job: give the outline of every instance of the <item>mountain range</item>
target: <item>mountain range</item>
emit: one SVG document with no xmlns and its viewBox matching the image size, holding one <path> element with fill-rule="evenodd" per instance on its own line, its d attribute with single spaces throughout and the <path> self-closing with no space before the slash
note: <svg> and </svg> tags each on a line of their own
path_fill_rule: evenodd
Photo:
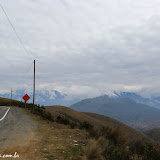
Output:
<svg viewBox="0 0 160 160">
<path fill-rule="evenodd" d="M 99 97 L 83 100 L 78 97 L 73 99 L 72 98 L 68 98 L 69 96 L 68 95 L 64 93 L 60 93 L 59 91 L 55 90 L 47 91 L 46 89 L 45 91 L 37 90 L 36 93 L 36 99 L 35 103 L 38 104 L 48 106 L 58 105 L 71 107 L 71 108 L 81 112 L 89 112 L 96 113 L 108 116 L 116 119 L 138 130 L 150 129 L 151 128 L 158 127 L 160 128 L 160 96 L 149 98 L 145 98 L 135 93 L 131 92 L 115 92 L 112 94 L 105 94 Z M 32 93 L 28 92 L 25 91 L 27 90 L 14 90 L 12 98 L 16 100 L 23 101 L 25 101 L 21 98 L 27 93 L 31 98 L 28 102 L 29 103 L 33 102 L 32 101 Z M 0 97 L 9 98 L 10 98 L 10 93 L 6 93 L 4 94 L 0 94 Z"/>
<path fill-rule="evenodd" d="M 73 98 L 75 99 L 69 99 L 67 95 L 61 93 L 56 90 L 50 90 L 52 91 L 44 90 L 36 90 L 35 97 L 35 103 L 38 104 L 47 106 L 48 105 L 64 105 L 69 106 L 74 103 L 78 102 L 80 99 L 76 98 L 78 99 Z M 22 97 L 26 94 L 28 94 L 30 98 L 30 101 L 29 99 L 28 103 L 32 103 L 32 100 L 33 96 L 32 92 L 30 92 L 22 89 L 20 90 L 14 90 L 12 94 L 12 99 L 22 101 L 24 101 Z M 11 93 L 7 92 L 9 93 L 0 94 L 0 97 L 7 98 L 11 99 Z"/>
<path fill-rule="evenodd" d="M 36 94 L 35 101 L 37 104 L 48 106 L 49 105 L 60 105 L 69 106 L 82 100 L 84 99 L 78 97 L 78 95 L 76 98 L 72 98 L 68 95 L 64 93 L 62 93 L 56 90 L 50 90 L 52 91 L 44 90 L 36 90 Z M 134 100 L 135 102 L 145 104 L 160 109 L 160 96 L 153 97 L 149 98 L 145 98 L 135 93 L 131 92 L 113 92 L 113 94 L 104 94 L 101 96 L 107 96 L 108 98 L 115 99 L 119 99 L 128 98 Z M 32 92 L 27 92 L 26 90 L 20 89 L 22 90 L 14 90 L 12 97 L 13 99 L 23 101 L 22 97 L 27 93 L 31 98 L 28 102 L 31 103 L 32 101 Z M 0 97 L 9 98 L 11 97 L 11 95 L 9 91 L 8 93 L 0 94 Z"/>
<path fill-rule="evenodd" d="M 138 103 L 140 103 L 148 105 L 153 107 L 158 108 L 160 109 L 160 96 L 157 96 L 149 98 L 145 98 L 135 93 L 131 92 L 115 92 L 114 90 L 114 94 L 110 96 L 106 94 L 107 96 L 114 99 L 118 99 L 129 98 L 137 102 Z"/>
<path fill-rule="evenodd" d="M 155 108 L 144 104 L 138 103 L 135 101 L 129 98 L 110 98 L 109 96 L 105 95 L 104 96 L 96 97 L 97 98 L 86 99 L 79 102 L 70 106 L 70 108 L 71 108 L 80 112 L 90 112 L 99 114 L 111 117 L 124 123 L 135 129 L 139 130 L 143 130 L 153 128 L 160 128 L 160 109 Z"/>
</svg>

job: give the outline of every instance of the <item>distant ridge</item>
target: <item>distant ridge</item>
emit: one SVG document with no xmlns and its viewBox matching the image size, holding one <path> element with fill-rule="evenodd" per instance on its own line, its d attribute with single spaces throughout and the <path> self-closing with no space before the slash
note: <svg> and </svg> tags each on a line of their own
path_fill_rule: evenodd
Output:
<svg viewBox="0 0 160 160">
<path fill-rule="evenodd" d="M 37 104 L 49 106 L 50 105 L 58 105 L 69 106 L 78 102 L 82 100 L 82 98 L 77 95 L 77 96 L 72 97 L 72 96 L 65 93 L 61 92 L 57 90 L 52 89 L 50 90 L 36 90 L 36 96 L 35 103 Z M 114 91 L 113 93 L 105 93 L 98 96 L 104 96 L 113 99 L 119 99 L 128 98 L 133 100 L 139 103 L 145 104 L 160 109 L 160 96 L 148 98 L 144 98 L 144 97 L 132 92 L 118 92 Z M 27 93 L 31 98 L 31 100 L 28 102 L 32 104 L 32 92 L 29 92 L 23 89 L 18 89 L 20 90 L 13 90 L 13 99 L 17 100 L 22 101 L 22 97 Z M 6 93 L 2 94 L 1 92 L 0 97 L 9 98 L 10 98 L 10 92 Z"/>
<path fill-rule="evenodd" d="M 51 91 L 45 90 L 36 90 L 36 94 L 35 101 L 36 104 L 45 105 L 61 105 L 70 106 L 70 105 L 75 103 L 79 101 L 80 100 L 79 98 L 69 99 L 69 100 L 65 97 L 67 97 L 67 94 L 59 92 L 60 91 L 54 90 L 49 90 Z M 27 91 L 23 89 L 19 90 L 14 90 L 13 93 L 13 99 L 20 101 L 23 101 L 22 97 L 27 93 L 30 97 L 31 98 L 28 102 L 28 103 L 32 103 L 32 92 Z M 3 93 L 5 94 L 0 94 L 0 97 L 8 98 L 9 100 L 10 96 L 10 93 Z"/>
<path fill-rule="evenodd" d="M 131 99 L 127 98 L 117 99 L 109 98 L 109 96 L 105 95 L 106 96 L 101 96 L 96 98 L 88 99 L 83 100 L 70 106 L 70 108 L 74 109 L 81 112 L 89 112 L 96 113 L 108 116 L 118 120 L 138 130 L 142 130 L 156 127 L 160 127 L 160 110 L 143 104 L 138 103 Z"/>
<path fill-rule="evenodd" d="M 118 99 L 129 98 L 137 102 L 138 103 L 140 103 L 148 105 L 153 107 L 158 108 L 160 109 L 160 98 L 156 97 L 149 98 L 145 98 L 133 92 L 117 92 L 113 91 L 115 92 L 111 95 L 104 94 L 106 95 L 103 96 L 107 95 L 109 98 Z"/>
</svg>

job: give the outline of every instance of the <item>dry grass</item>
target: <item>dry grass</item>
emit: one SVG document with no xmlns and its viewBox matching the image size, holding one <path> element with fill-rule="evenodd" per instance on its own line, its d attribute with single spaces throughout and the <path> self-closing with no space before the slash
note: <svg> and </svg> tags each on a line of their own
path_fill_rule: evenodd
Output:
<svg viewBox="0 0 160 160">
<path fill-rule="evenodd" d="M 94 140 L 95 139 L 90 139 L 87 145 L 84 149 L 83 151 L 83 155 L 78 157 L 77 159 L 82 160 L 103 160 L 106 159 L 102 156 L 103 150 L 101 146 L 102 145 L 99 145 L 98 141 Z"/>
<path fill-rule="evenodd" d="M 38 146 L 38 148 L 35 154 L 36 154 L 37 157 L 39 157 L 50 160 L 63 160 L 68 159 L 66 160 L 72 159 L 78 154 L 82 151 L 82 147 L 86 144 L 85 131 L 77 129 L 71 129 L 70 126 L 65 126 L 67 125 L 60 124 L 53 122 L 46 121 L 41 118 L 37 116 L 31 115 L 33 119 L 37 122 L 38 130 L 40 139 L 36 146 Z"/>
<path fill-rule="evenodd" d="M 22 102 L 17 100 L 9 99 L 1 97 L 0 98 L 0 102 L 17 102 L 24 103 Z"/>
<path fill-rule="evenodd" d="M 61 114 L 67 117 L 68 118 L 78 122 L 82 122 L 86 121 L 88 122 L 96 128 L 99 128 L 103 126 L 113 128 L 111 129 L 120 128 L 124 135 L 125 135 L 126 139 L 128 142 L 132 142 L 140 140 L 144 139 L 143 140 L 148 142 L 152 142 L 152 140 L 150 138 L 139 132 L 121 122 L 109 117 L 93 113 L 89 113 L 79 112 L 67 107 L 61 106 L 45 106 L 46 110 L 53 114 L 54 116 L 60 114 Z"/>
</svg>

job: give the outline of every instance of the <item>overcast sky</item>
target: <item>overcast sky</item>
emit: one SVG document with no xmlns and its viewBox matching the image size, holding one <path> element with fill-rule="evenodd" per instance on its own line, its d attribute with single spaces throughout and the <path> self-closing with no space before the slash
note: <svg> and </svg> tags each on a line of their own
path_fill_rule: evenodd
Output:
<svg viewBox="0 0 160 160">
<path fill-rule="evenodd" d="M 105 93 L 116 91 L 133 91 L 148 96 L 156 94 L 160 94 L 160 0 L 78 0 L 15 0 L 2 0 L 1 3 L 6 11 L 23 43 L 28 52 L 28 55 L 22 47 L 1 9 L 0 12 L 0 92 L 9 91 L 11 87 L 14 89 L 26 88 L 32 90 L 33 64 L 33 59 L 36 59 L 36 89 L 45 89 L 49 90 L 54 89 L 73 96 L 92 97 Z"/>
</svg>

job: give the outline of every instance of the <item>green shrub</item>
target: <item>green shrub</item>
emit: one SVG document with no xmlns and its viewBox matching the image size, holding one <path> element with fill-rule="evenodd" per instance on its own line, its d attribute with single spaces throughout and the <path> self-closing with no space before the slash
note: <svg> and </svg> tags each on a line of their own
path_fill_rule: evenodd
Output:
<svg viewBox="0 0 160 160">
<path fill-rule="evenodd" d="M 69 125 L 70 123 L 68 119 L 59 115 L 56 119 L 56 122 L 59 123 L 66 125 Z"/>
<path fill-rule="evenodd" d="M 84 129 L 88 130 L 93 128 L 93 126 L 89 123 L 85 121 L 81 123 L 80 123 L 79 127 L 80 129 Z"/>
<path fill-rule="evenodd" d="M 108 127 L 102 127 L 99 132 L 100 132 L 100 136 L 102 136 L 108 139 L 110 139 L 110 138 L 112 134 L 112 128 Z"/>
<path fill-rule="evenodd" d="M 109 144 L 105 149 L 104 153 L 106 160 L 129 160 L 130 158 L 130 153 L 126 148 L 125 146 L 121 145 L 119 145 Z"/>
<path fill-rule="evenodd" d="M 75 122 L 70 122 L 71 129 L 75 129 L 77 127 L 77 123 Z"/>
<path fill-rule="evenodd" d="M 44 112 L 45 114 L 44 115 L 44 119 L 51 121 L 54 121 L 52 114 L 48 112 Z"/>
</svg>

